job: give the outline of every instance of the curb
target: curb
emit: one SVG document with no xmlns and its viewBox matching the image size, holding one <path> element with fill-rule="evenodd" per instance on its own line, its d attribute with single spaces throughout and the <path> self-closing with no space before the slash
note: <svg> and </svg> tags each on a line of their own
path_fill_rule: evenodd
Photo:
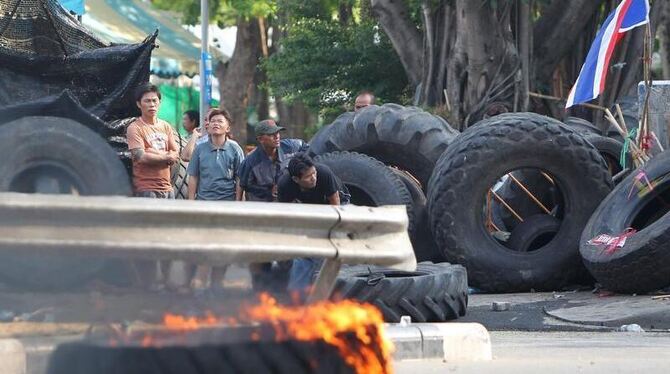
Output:
<svg viewBox="0 0 670 374">
<path fill-rule="evenodd" d="M 69 336 L 35 337 L 15 339 L 10 338 L 0 339 L 0 374 L 42 374 L 46 373 L 49 358 L 52 352 L 58 344 L 65 342 L 81 339 L 81 336 L 75 335 Z"/>
<path fill-rule="evenodd" d="M 0 342 L 0 373 L 7 374 L 27 374 L 27 359 L 25 350 L 23 345 L 18 339 L 2 339 Z"/>
<path fill-rule="evenodd" d="M 432 359 L 440 359 L 450 362 L 461 362 L 484 361 L 492 360 L 492 353 L 490 335 L 484 326 L 478 323 L 410 323 L 402 322 L 398 324 L 386 324 L 386 335 L 395 345 L 393 356 L 395 360 Z"/>
</svg>

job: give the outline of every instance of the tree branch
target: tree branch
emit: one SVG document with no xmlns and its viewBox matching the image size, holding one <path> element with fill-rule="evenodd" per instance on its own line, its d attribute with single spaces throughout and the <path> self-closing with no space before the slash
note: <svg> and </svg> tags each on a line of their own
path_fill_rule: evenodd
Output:
<svg viewBox="0 0 670 374">
<path fill-rule="evenodd" d="M 406 4 L 403 0 L 371 0 L 371 5 L 373 13 L 379 21 L 382 27 L 392 43 L 408 76 L 410 83 L 414 86 L 418 85 L 421 81 L 423 61 L 422 62 L 423 48 L 423 41 L 422 34 L 409 18 L 409 11 Z"/>
<path fill-rule="evenodd" d="M 535 62 L 536 78 L 541 82 L 549 82 L 558 63 L 573 49 L 582 29 L 589 23 L 593 14 L 604 0 L 552 0 L 547 9 L 542 13 L 542 17 L 535 24 L 533 34 L 539 37 L 534 39 L 533 58 Z"/>
</svg>

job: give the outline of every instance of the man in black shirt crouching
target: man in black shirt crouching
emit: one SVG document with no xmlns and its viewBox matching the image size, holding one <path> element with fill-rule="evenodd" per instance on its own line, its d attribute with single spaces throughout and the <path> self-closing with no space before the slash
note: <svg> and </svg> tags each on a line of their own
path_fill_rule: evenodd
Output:
<svg viewBox="0 0 670 374">
<path fill-rule="evenodd" d="M 335 174 L 324 164 L 315 163 L 309 156 L 303 153 L 297 153 L 289 162 L 287 170 L 280 178 L 278 182 L 278 202 L 295 202 L 313 204 L 344 205 L 349 203 L 349 195 L 346 188 Z M 304 290 L 311 285 L 314 276 L 322 261 L 317 259 L 304 258 L 293 260 L 288 286 L 288 290 Z"/>
</svg>

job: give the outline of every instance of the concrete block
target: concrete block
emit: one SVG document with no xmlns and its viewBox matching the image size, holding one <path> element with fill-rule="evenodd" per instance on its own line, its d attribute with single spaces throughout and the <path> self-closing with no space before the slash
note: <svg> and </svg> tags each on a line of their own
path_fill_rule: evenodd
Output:
<svg viewBox="0 0 670 374">
<path fill-rule="evenodd" d="M 26 353 L 23 345 L 19 340 L 13 339 L 0 339 L 0 373 L 5 374 L 26 374 L 27 369 L 26 358 Z"/>
<path fill-rule="evenodd" d="M 386 324 L 386 331 L 387 335 L 395 345 L 394 360 L 421 359 L 440 359 L 452 362 L 467 362 L 488 360 L 492 359 L 491 343 L 489 333 L 481 324 L 475 323 L 413 323 L 409 324 Z"/>
<path fill-rule="evenodd" d="M 423 341 L 422 334 L 418 327 L 412 326 L 387 325 L 385 330 L 388 338 L 393 342 L 395 349 L 393 355 L 394 359 L 398 360 L 415 359 L 420 359 L 424 358 L 423 349 Z"/>
<path fill-rule="evenodd" d="M 484 326 L 478 323 L 444 323 L 442 324 L 435 324 L 441 331 L 443 338 L 444 359 L 449 362 L 458 361 L 483 361 L 492 360 L 492 352 L 490 335 Z"/>
</svg>

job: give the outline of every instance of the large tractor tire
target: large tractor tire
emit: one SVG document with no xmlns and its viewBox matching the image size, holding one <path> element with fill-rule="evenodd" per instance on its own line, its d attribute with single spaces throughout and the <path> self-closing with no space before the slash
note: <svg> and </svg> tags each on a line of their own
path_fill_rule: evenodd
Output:
<svg viewBox="0 0 670 374">
<path fill-rule="evenodd" d="M 187 174 L 188 162 L 179 159 L 177 163 L 174 164 L 171 170 L 171 182 L 173 186 L 176 199 L 188 199 L 188 176 Z M 188 141 L 176 131 L 174 131 L 174 135 L 177 141 L 178 149 L 180 156 L 183 149 L 186 145 Z"/>
<path fill-rule="evenodd" d="M 599 206 L 588 222 L 582 234 L 580 245 L 580 253 L 587 268 L 598 282 L 605 288 L 612 291 L 624 293 L 645 293 L 670 286 L 670 208 L 670 152 L 667 151 L 657 156 L 623 180 Z M 608 244 L 598 244 L 592 240 L 601 235 L 619 238 Z"/>
<path fill-rule="evenodd" d="M 415 107 L 405 107 L 395 104 L 385 104 L 381 106 L 372 105 L 356 112 L 343 113 L 332 124 L 321 129 L 311 140 L 309 151 L 312 156 L 339 151 L 351 151 L 361 153 L 375 158 L 386 164 L 408 171 L 425 187 L 437 160 L 449 144 L 459 134 L 445 120 Z"/>
<path fill-rule="evenodd" d="M 623 169 L 620 162 L 622 149 L 624 145 L 621 141 L 611 137 L 600 136 L 595 134 L 585 134 L 585 139 L 593 145 L 599 152 L 607 164 L 610 174 L 614 176 L 621 172 Z M 628 166 L 632 165 L 632 159 L 629 153 L 626 158 L 626 165 Z"/>
<path fill-rule="evenodd" d="M 69 119 L 52 117 L 24 117 L 0 126 L 0 191 L 8 191 L 28 193 L 72 194 L 81 195 L 130 195 L 131 187 L 127 171 L 115 152 L 100 135 L 81 124 Z M 106 260 L 88 257 L 84 258 L 52 255 L 16 255 L 2 254 L 0 258 L 0 278 L 15 286 L 34 289 L 61 289 L 78 285 L 96 275 L 105 264 Z"/>
<path fill-rule="evenodd" d="M 612 188 L 611 177 L 603 160 L 596 149 L 582 137 L 560 122 L 538 114 L 524 113 L 497 116 L 469 129 L 451 144 L 436 166 L 428 187 L 429 214 L 435 239 L 448 261 L 463 264 L 468 270 L 470 284 L 485 291 L 496 292 L 511 292 L 535 290 L 557 290 L 577 277 L 582 267 L 578 252 L 580 233 L 591 214 Z M 485 210 L 489 189 L 503 176 L 515 170 L 528 168 L 542 170 L 552 177 L 560 190 L 561 200 L 561 226 L 553 240 L 541 248 L 528 253 L 511 250 L 487 232 Z"/>
<path fill-rule="evenodd" d="M 411 316 L 413 322 L 442 322 L 452 320 L 465 315 L 468 301 L 468 291 L 467 272 L 462 266 L 445 263 L 419 263 L 415 272 L 409 272 L 364 265 L 346 267 L 341 270 L 336 283 L 333 294 L 333 299 L 354 299 L 377 306 L 381 311 L 386 322 L 400 322 L 400 318 L 405 315 Z"/>
<path fill-rule="evenodd" d="M 438 249 L 431 232 L 427 208 L 427 201 L 421 185 L 412 175 L 405 171 L 395 168 L 391 168 L 395 175 L 401 179 L 410 194 L 412 202 L 411 203 L 412 216 L 414 217 L 413 230 L 410 237 L 417 261 L 428 261 L 441 262 L 443 258 L 441 253 Z"/>
<path fill-rule="evenodd" d="M 346 187 L 351 196 L 351 204 L 363 206 L 406 205 L 409 221 L 409 232 L 413 232 L 415 225 L 415 219 L 412 207 L 412 198 L 403 181 L 382 163 L 371 157 L 353 152 L 334 152 L 315 157 L 314 161 L 328 166 L 338 177 Z"/>
<path fill-rule="evenodd" d="M 201 374 L 209 373 L 268 374 L 286 373 L 297 374 L 356 374 L 355 370 L 338 351 L 337 347 L 322 340 L 300 340 L 294 339 L 277 341 L 264 337 L 251 342 L 250 335 L 270 335 L 258 327 L 259 332 L 250 329 L 248 337 L 236 337 L 237 341 L 230 341 L 231 331 L 226 335 L 220 332 L 219 338 L 214 331 L 205 336 L 191 338 L 187 335 L 198 333 L 186 331 L 175 332 L 175 338 L 164 343 L 158 338 L 156 343 L 149 345 L 138 342 L 114 344 L 108 342 L 88 341 L 79 341 L 60 344 L 50 355 L 48 368 L 46 374 Z M 370 360 L 369 356 L 364 357 L 361 352 L 359 360 Z M 379 355 L 376 359 L 385 364 L 383 356 Z M 114 337 L 108 340 L 115 342 Z"/>
</svg>

